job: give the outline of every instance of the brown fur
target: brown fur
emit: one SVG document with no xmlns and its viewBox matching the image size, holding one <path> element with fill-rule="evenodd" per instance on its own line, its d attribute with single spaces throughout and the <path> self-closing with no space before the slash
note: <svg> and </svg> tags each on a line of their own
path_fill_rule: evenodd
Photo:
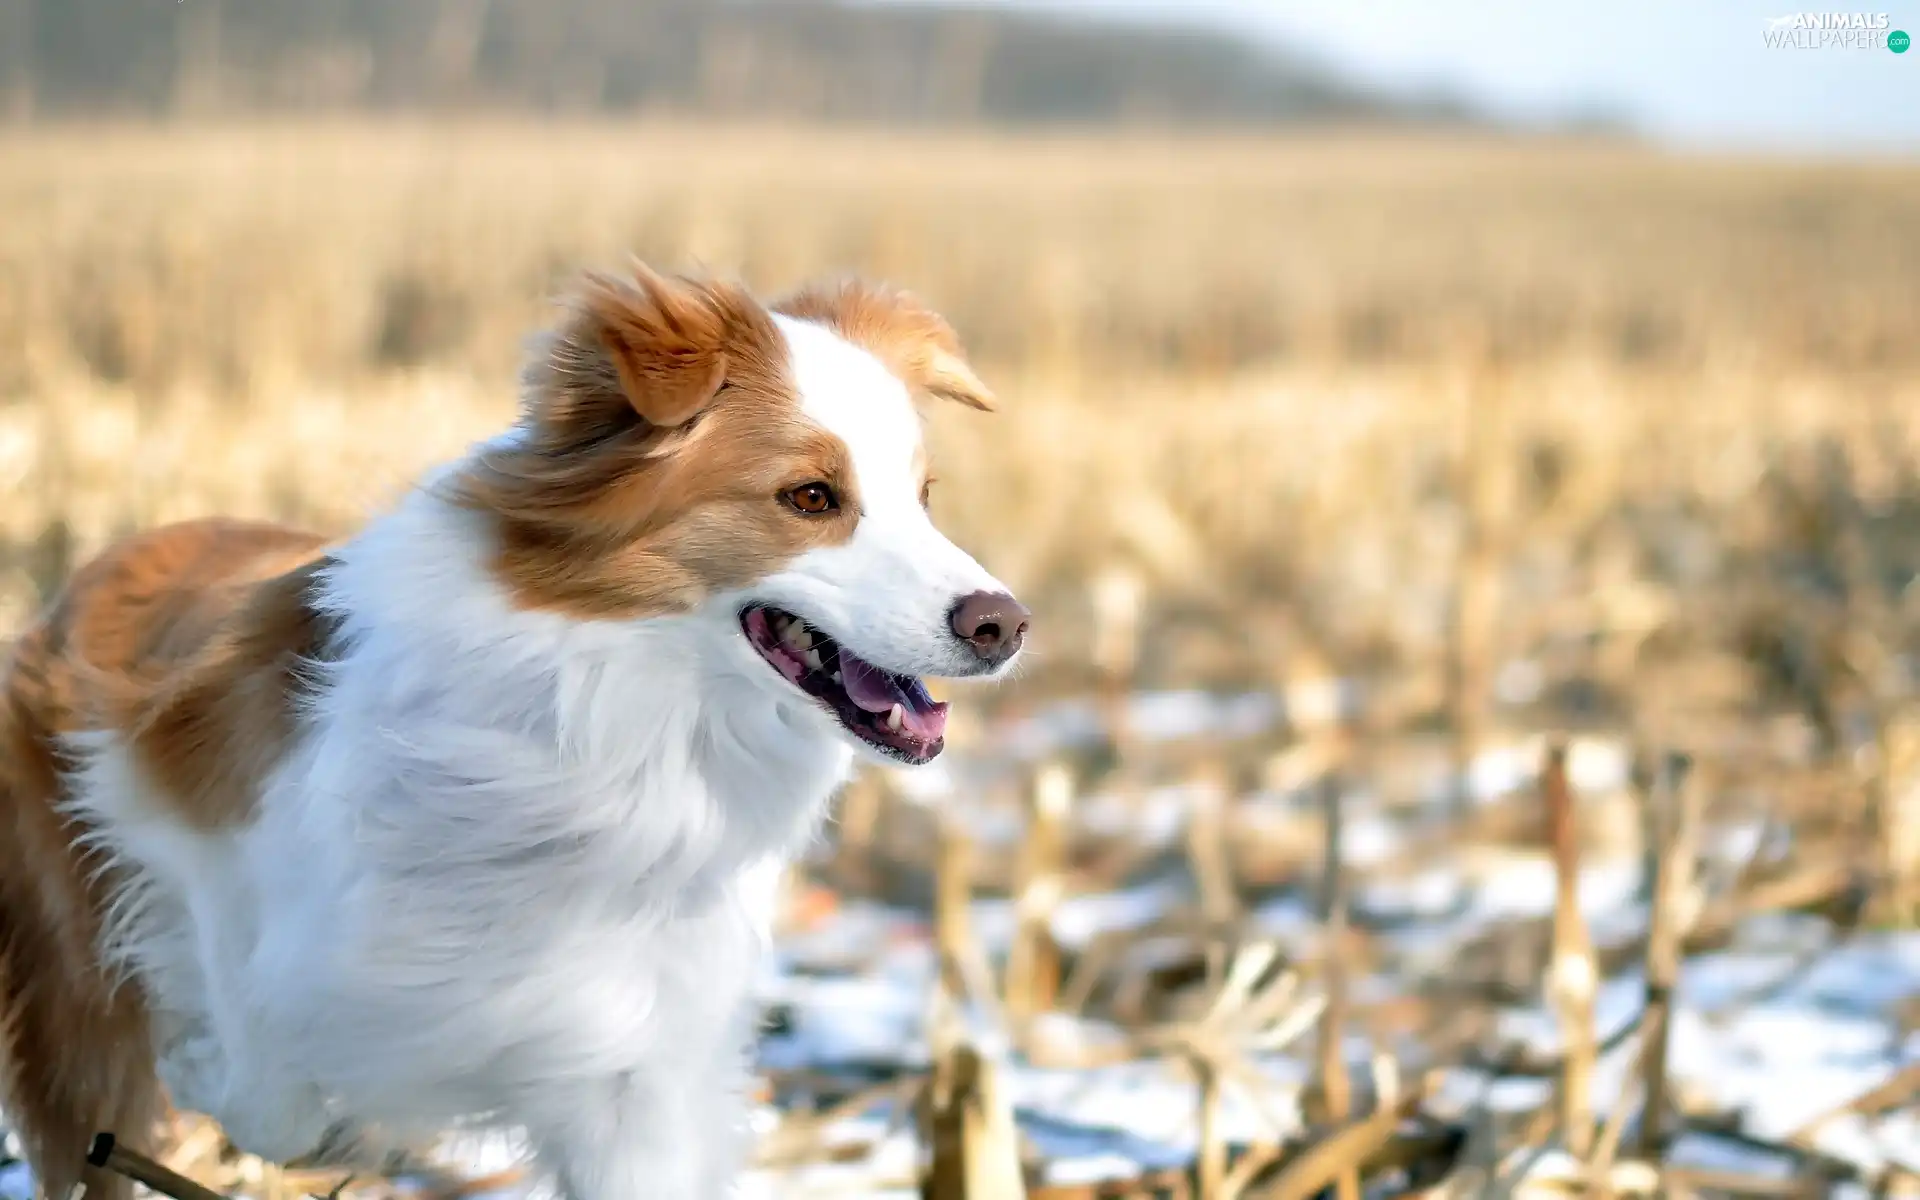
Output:
<svg viewBox="0 0 1920 1200">
<path fill-rule="evenodd" d="M 484 455 L 456 486 L 462 501 L 494 522 L 500 547 L 495 571 L 522 603 L 586 618 L 630 618 L 688 611 L 712 593 L 759 579 L 808 548 L 846 541 L 858 520 L 859 500 L 843 443 L 804 420 L 788 373 L 782 340 L 767 311 L 737 286 L 656 276 L 642 268 L 636 284 L 594 279 L 529 374 L 527 443 Z M 788 490 L 817 481 L 830 484 L 839 497 L 839 511 L 818 516 L 798 514 L 781 499 Z"/>
<path fill-rule="evenodd" d="M 737 285 L 659 275 L 640 265 L 631 281 L 592 276 L 527 374 L 527 443 L 485 454 L 454 487 L 462 502 L 492 520 L 500 543 L 495 572 L 522 604 L 587 618 L 633 618 L 688 611 L 711 594 L 767 575 L 808 548 L 846 541 L 858 520 L 858 500 L 842 444 L 803 419 L 771 313 Z M 988 410 L 993 396 L 967 366 L 949 324 L 909 295 L 856 282 L 804 290 L 773 310 L 826 325 L 872 352 L 914 390 Z M 815 481 L 831 484 L 841 508 L 829 516 L 800 516 L 781 502 L 785 491 Z"/>
<path fill-rule="evenodd" d="M 807 288 L 774 306 L 783 314 L 828 325 L 843 337 L 867 349 L 912 388 L 940 399 L 951 400 L 989 412 L 996 406 L 993 394 L 966 363 L 957 335 L 948 322 L 909 293 L 857 280 Z"/>
<path fill-rule="evenodd" d="M 117 728 L 178 820 L 202 828 L 246 820 L 260 779 L 291 733 L 297 664 L 323 652 L 325 624 L 310 601 L 321 538 L 276 526 L 209 521 L 170 526 L 125 541 L 77 572 L 53 607 L 14 644 L 0 679 L 0 1100 L 18 1124 L 45 1193 L 58 1198 L 84 1177 L 90 1198 L 126 1196 L 124 1182 L 82 1168 L 90 1136 L 107 1129 L 138 1147 L 163 1109 L 142 999 L 134 984 L 111 985 L 94 953 L 102 919 L 118 881 L 115 869 L 83 843 L 87 830 L 61 810 L 68 762 L 57 739 L 87 729 Z"/>
</svg>

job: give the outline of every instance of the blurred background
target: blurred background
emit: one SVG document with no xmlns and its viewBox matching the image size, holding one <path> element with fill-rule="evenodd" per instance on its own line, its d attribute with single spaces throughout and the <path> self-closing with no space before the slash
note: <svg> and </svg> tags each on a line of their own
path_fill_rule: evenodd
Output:
<svg viewBox="0 0 1920 1200">
<path fill-rule="evenodd" d="M 626 260 L 734 274 L 767 292 L 848 270 L 912 287 L 951 318 L 1004 411 L 931 413 L 938 519 L 1038 612 L 1030 664 L 1010 686 L 959 692 L 950 753 L 925 772 L 866 772 L 791 885 L 765 979 L 758 1175 L 764 1194 L 1097 1195 L 1920 1195 L 1920 709 L 1920 458 L 1920 55 L 1902 52 L 1920 12 L 1796 15 L 1732 0 L 1582 4 L 1184 0 L 982 4 L 784 0 L 0 0 L 0 635 L 30 617 L 76 561 L 131 528 L 217 510 L 346 530 L 512 414 L 522 342 L 575 271 Z M 183 1122 L 170 1161 L 214 1186 L 278 1196 L 297 1186 Z"/>
</svg>

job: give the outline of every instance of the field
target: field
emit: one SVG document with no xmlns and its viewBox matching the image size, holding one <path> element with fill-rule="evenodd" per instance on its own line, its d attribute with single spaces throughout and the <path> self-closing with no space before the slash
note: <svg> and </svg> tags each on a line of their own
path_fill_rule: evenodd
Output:
<svg viewBox="0 0 1920 1200">
<path fill-rule="evenodd" d="M 1037 609 L 1034 663 L 1008 688 L 966 694 L 945 769 L 862 778 L 818 854 L 797 873 L 767 1000 L 765 1182 L 782 1194 L 910 1187 L 928 1152 L 937 1195 L 1000 1195 L 1022 1170 L 1033 1195 L 1090 1196 L 1146 1184 L 1208 1196 L 1341 1194 L 1634 1192 L 1654 1178 L 1673 1195 L 1818 1195 L 1920 1187 L 1920 709 L 1920 166 L 1675 158 L 1625 144 L 1321 133 L 1287 137 L 981 134 L 502 122 L 25 128 L 0 135 L 0 630 L 24 620 L 76 560 L 122 529 L 205 512 L 269 514 L 345 530 L 430 464 L 509 419 L 522 340 L 580 266 L 704 264 L 770 290 L 849 270 L 910 285 L 950 316 L 1003 401 L 1000 414 L 933 412 L 937 518 Z M 188 1136 L 176 1160 L 221 1187 L 261 1177 Z"/>
</svg>

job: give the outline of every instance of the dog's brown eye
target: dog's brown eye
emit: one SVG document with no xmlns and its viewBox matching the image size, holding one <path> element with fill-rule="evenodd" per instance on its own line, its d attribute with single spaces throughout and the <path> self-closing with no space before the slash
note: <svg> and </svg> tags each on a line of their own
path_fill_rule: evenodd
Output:
<svg viewBox="0 0 1920 1200">
<path fill-rule="evenodd" d="M 837 498 L 832 488 L 824 482 L 813 482 L 791 490 L 786 495 L 787 502 L 798 511 L 805 514 L 816 515 L 832 512 L 839 507 Z"/>
</svg>

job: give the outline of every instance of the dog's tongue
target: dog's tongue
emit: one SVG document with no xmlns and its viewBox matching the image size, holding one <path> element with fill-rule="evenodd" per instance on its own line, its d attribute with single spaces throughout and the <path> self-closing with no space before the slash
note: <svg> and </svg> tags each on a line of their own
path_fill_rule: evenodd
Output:
<svg viewBox="0 0 1920 1200">
<path fill-rule="evenodd" d="M 842 648 L 840 656 L 842 683 L 849 697 L 862 710 L 877 714 L 887 714 L 897 703 L 903 710 L 902 728 L 916 737 L 931 741 L 943 737 L 947 714 L 947 705 L 934 702 L 917 680 L 903 680 L 869 664 Z"/>
</svg>

